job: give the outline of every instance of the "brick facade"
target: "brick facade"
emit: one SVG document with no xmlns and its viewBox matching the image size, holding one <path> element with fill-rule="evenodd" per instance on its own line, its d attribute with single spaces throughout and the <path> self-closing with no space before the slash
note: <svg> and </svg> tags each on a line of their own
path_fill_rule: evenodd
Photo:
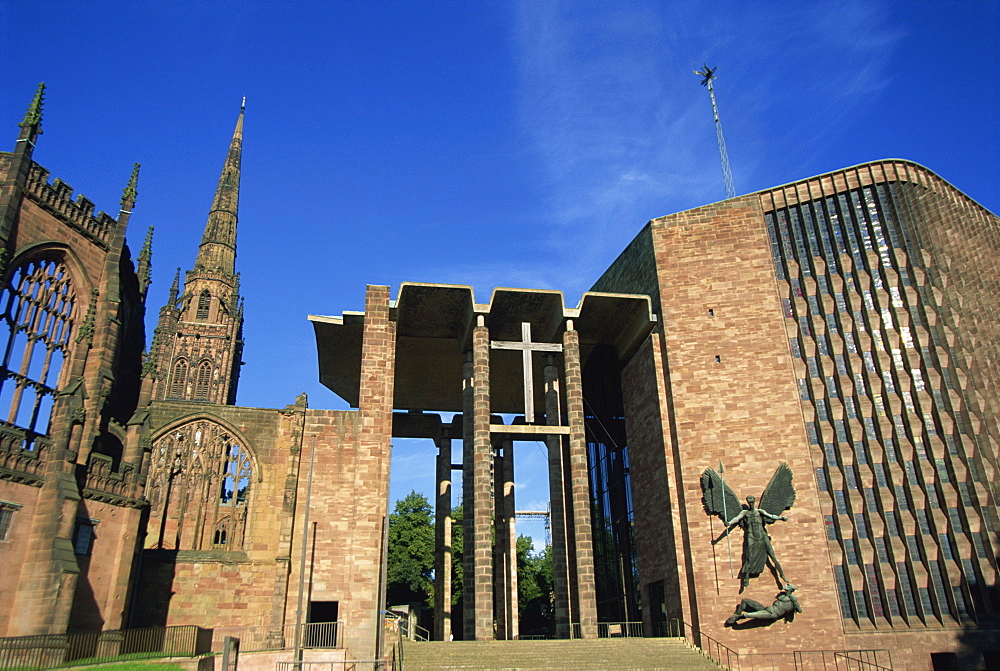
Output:
<svg viewBox="0 0 1000 671">
<path fill-rule="evenodd" d="M 643 491 L 634 508 L 639 574 L 645 599 L 662 598 L 665 618 L 680 617 L 743 655 L 778 654 L 791 665 L 791 652 L 811 648 L 888 649 L 897 668 L 930 668 L 930 653 L 957 651 L 960 656 L 996 648 L 996 548 L 981 530 L 995 525 L 996 503 L 980 486 L 991 479 L 996 452 L 994 398 L 996 346 L 995 292 L 987 288 L 1000 250 L 997 220 L 932 173 L 912 164 L 892 161 L 866 165 L 651 221 L 594 287 L 604 291 L 647 290 L 658 304 L 662 326 L 624 368 L 623 379 L 634 491 Z M 727 543 L 710 544 L 721 532 L 721 521 L 703 513 L 699 475 L 723 463 L 726 482 L 740 495 L 760 494 L 779 461 L 791 466 L 798 497 L 786 521 L 769 526 L 775 550 L 805 612 L 791 621 L 772 624 L 765 638 L 751 628 L 721 626 L 742 595 L 769 604 L 779 584 L 766 571 L 739 595 L 739 581 L 730 577 Z M 740 568 L 741 538 L 738 531 L 731 536 L 734 572 Z M 655 263 L 656 290 L 648 290 L 649 274 Z M 975 607 L 979 626 L 966 619 Z M 965 401 L 954 400 L 960 384 Z M 646 611 L 647 623 L 660 614 Z"/>
<path fill-rule="evenodd" d="M 680 619 L 739 653 L 745 661 L 791 666 L 793 652 L 818 649 L 890 649 L 896 667 L 929 668 L 929 653 L 996 649 L 1000 226 L 997 219 L 925 168 L 903 161 L 879 161 L 650 221 L 574 309 L 556 291 L 496 290 L 489 304 L 476 304 L 467 286 L 404 285 L 395 302 L 388 286 L 368 286 L 364 311 L 316 322 L 323 382 L 358 407 L 345 412 L 309 408 L 305 396 L 282 409 L 236 407 L 243 310 L 234 266 L 243 112 L 240 113 L 193 269 L 175 281 L 146 358 L 143 316 L 150 263 L 150 238 L 134 260 L 123 238 L 136 200 L 137 174 L 127 183 L 117 218 L 95 208 L 31 159 L 41 124 L 41 89 L 21 124 L 14 152 L 0 153 L 0 272 L 6 305 L 31 305 L 33 286 L 58 292 L 47 320 L 67 326 L 45 333 L 9 310 L 3 315 L 12 344 L 27 353 L 0 362 L 0 510 L 10 522 L 0 543 L 0 635 L 94 631 L 125 626 L 195 624 L 204 627 L 284 625 L 337 617 L 352 657 L 370 659 L 382 651 L 390 444 L 406 427 L 440 442 L 438 506 L 450 506 L 451 440 L 463 434 L 465 638 L 517 636 L 512 544 L 494 556 L 494 532 L 510 533 L 513 441 L 545 439 L 549 462 L 557 634 L 596 636 L 603 616 L 595 589 L 610 537 L 625 525 L 633 535 L 640 602 L 646 635 L 661 634 Z M 704 513 L 700 480 L 705 468 L 718 468 L 740 498 L 761 493 L 780 462 L 790 465 L 797 494 L 786 520 L 767 526 L 785 574 L 797 586 L 803 613 L 763 628 L 723 626 L 742 596 L 769 604 L 781 583 L 767 569 L 740 593 L 742 531 L 719 541 L 721 520 Z M 597 527 L 593 417 L 583 378 L 589 358 L 599 347 L 619 373 L 625 444 L 604 445 L 619 460 L 627 450 L 628 517 Z M 63 363 L 48 376 L 27 365 L 38 346 Z M 449 425 L 438 420 L 432 436 L 418 419 L 423 410 L 460 413 Z M 450 545 L 450 524 L 438 514 L 438 545 Z M 523 349 L 523 369 L 497 349 Z M 532 374 L 531 355 L 547 351 L 546 365 Z"/>
</svg>

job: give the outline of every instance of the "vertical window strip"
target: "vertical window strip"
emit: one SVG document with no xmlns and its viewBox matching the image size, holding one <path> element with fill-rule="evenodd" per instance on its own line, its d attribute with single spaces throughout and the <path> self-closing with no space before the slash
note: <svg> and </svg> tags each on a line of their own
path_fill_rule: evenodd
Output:
<svg viewBox="0 0 1000 671">
<path fill-rule="evenodd" d="M 930 570 L 929 571 L 933 587 L 942 613 L 947 613 L 951 611 L 948 600 L 948 593 L 945 587 L 947 581 L 942 570 L 940 562 L 936 560 L 932 560 L 928 562 Z"/>
<path fill-rule="evenodd" d="M 874 564 L 865 564 L 865 572 L 868 585 L 868 591 L 872 604 L 872 612 L 875 617 L 885 617 L 884 607 L 881 596 L 882 580 Z"/>
<path fill-rule="evenodd" d="M 853 619 L 852 609 L 850 605 L 849 592 L 847 584 L 845 571 L 843 565 L 834 565 L 834 572 L 840 606 L 841 608 L 841 614 L 843 619 Z"/>
<path fill-rule="evenodd" d="M 897 562 L 896 566 L 899 583 L 899 586 L 903 593 L 905 608 L 908 616 L 918 616 L 915 597 L 913 590 L 913 585 L 910 573 L 909 568 L 905 562 Z"/>
<path fill-rule="evenodd" d="M 211 301 L 211 296 L 208 290 L 204 290 L 199 296 L 196 314 L 196 319 L 203 320 L 208 318 Z"/>
</svg>

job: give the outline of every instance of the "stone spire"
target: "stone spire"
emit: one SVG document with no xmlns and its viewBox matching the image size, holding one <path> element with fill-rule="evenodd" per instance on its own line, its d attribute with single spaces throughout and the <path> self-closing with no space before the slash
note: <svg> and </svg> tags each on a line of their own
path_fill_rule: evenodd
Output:
<svg viewBox="0 0 1000 671">
<path fill-rule="evenodd" d="M 140 167 L 140 163 L 135 163 L 127 186 L 124 188 L 120 203 L 122 211 L 127 212 L 131 211 L 135 204 L 137 196 L 137 187 L 138 175 Z"/>
<path fill-rule="evenodd" d="M 139 280 L 140 291 L 145 301 L 145 298 L 150 282 L 152 247 L 152 241 L 154 228 L 151 224 L 147 230 L 145 241 L 138 255 L 138 260 L 136 272 Z"/>
<path fill-rule="evenodd" d="M 16 145 L 7 164 L 7 170 L 0 173 L 0 276 L 4 272 L 11 253 L 6 247 L 14 232 L 15 226 L 32 164 L 32 156 L 36 140 L 41 131 L 42 110 L 45 88 L 44 82 L 39 84 L 33 99 L 27 110 L 24 118 L 19 125 L 20 129 Z"/>
<path fill-rule="evenodd" d="M 172 284 L 169 290 L 169 298 L 166 307 L 172 309 L 176 306 L 179 289 L 179 283 L 181 271 L 180 266 L 176 270 L 175 276 Z"/>
<path fill-rule="evenodd" d="M 43 81 L 38 86 L 34 97 L 22 121 L 19 125 L 22 128 L 34 128 L 33 135 L 41 134 L 41 128 L 42 110 L 44 98 L 45 85 Z"/>
<path fill-rule="evenodd" d="M 213 201 L 195 264 L 194 272 L 205 271 L 233 275 L 235 271 L 236 241 L 244 110 L 242 105 L 231 142 Z"/>
</svg>

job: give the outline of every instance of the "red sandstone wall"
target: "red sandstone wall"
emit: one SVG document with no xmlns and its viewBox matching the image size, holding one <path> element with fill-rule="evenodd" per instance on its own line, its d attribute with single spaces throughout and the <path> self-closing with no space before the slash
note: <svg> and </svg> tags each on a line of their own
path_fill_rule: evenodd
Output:
<svg viewBox="0 0 1000 671">
<path fill-rule="evenodd" d="M 392 399 L 395 345 L 395 323 L 389 320 L 389 287 L 369 286 L 367 290 L 360 390 L 358 412 L 309 410 L 304 434 L 306 438 L 299 469 L 296 516 L 287 609 L 291 619 L 298 605 L 299 562 L 302 550 L 300 530 L 304 527 L 305 502 L 310 501 L 309 548 L 306 583 L 311 601 L 338 601 L 338 619 L 345 624 L 345 643 L 354 658 L 369 659 L 376 653 L 383 576 L 382 555 L 388 511 L 389 460 L 391 455 Z M 314 438 L 316 451 L 315 470 L 311 495 L 307 497 L 308 475 Z"/>
<path fill-rule="evenodd" d="M 267 625 L 274 597 L 274 589 L 277 567 L 274 562 L 252 562 L 226 561 L 222 553 L 191 553 L 180 552 L 175 562 L 144 563 L 142 568 L 141 617 L 135 622 L 136 626 L 167 626 L 191 624 L 209 628 L 231 626 Z"/>
<path fill-rule="evenodd" d="M 88 518 L 94 520 L 92 550 L 91 555 L 77 555 L 77 562 L 80 568 L 70 619 L 70 628 L 74 631 L 94 631 L 119 629 L 125 625 L 125 610 L 140 514 L 139 510 L 91 500 L 83 499 L 78 509 L 78 518 Z"/>
<path fill-rule="evenodd" d="M 659 333 L 653 333 L 623 369 L 622 382 L 633 492 L 641 492 L 642 496 L 634 496 L 634 530 L 637 548 L 642 603 L 651 605 L 642 611 L 648 633 L 660 633 L 651 631 L 651 622 L 664 622 L 677 617 L 686 622 L 692 621 L 688 567 L 684 559 L 685 554 L 683 501 L 675 495 L 674 461 L 664 442 L 670 434 L 667 393 L 662 381 L 664 377 Z M 665 613 L 654 613 L 648 585 L 663 580 Z"/>
<path fill-rule="evenodd" d="M 813 469 L 798 400 L 765 227 L 756 197 L 745 197 L 654 220 L 651 225 L 662 307 L 664 363 L 670 382 L 675 440 L 668 448 L 668 459 L 676 460 L 677 489 L 670 496 L 683 498 L 681 527 L 689 534 L 693 588 L 696 594 L 691 623 L 740 653 L 840 648 L 846 646 L 823 524 L 823 512 L 814 486 Z M 800 588 L 799 597 L 805 612 L 790 623 L 776 622 L 763 634 L 755 629 L 733 630 L 722 625 L 740 600 L 738 579 L 730 578 L 726 543 L 713 546 L 710 541 L 721 532 L 721 523 L 702 512 L 699 478 L 704 469 L 723 461 L 726 479 L 741 498 L 749 494 L 759 496 L 779 462 L 787 462 L 793 470 L 798 497 L 788 522 L 771 525 L 775 550 L 788 578 Z M 743 595 L 770 604 L 777 590 L 776 581 L 767 573 L 752 582 Z M 742 532 L 733 537 L 734 568 L 738 571 Z"/>
<path fill-rule="evenodd" d="M 361 415 L 355 412 L 310 410 L 308 414 L 299 477 L 298 500 L 287 603 L 287 622 L 294 622 L 298 604 L 299 571 L 306 501 L 310 502 L 308 537 L 305 610 L 309 601 L 336 601 L 339 605 L 338 619 L 344 624 L 345 642 L 355 658 L 369 658 L 374 652 L 373 634 L 380 608 L 379 591 L 387 491 L 383 482 L 387 481 L 389 453 L 373 449 L 357 440 Z M 311 496 L 306 496 L 313 436 L 315 440 L 316 455 Z"/>
<path fill-rule="evenodd" d="M 34 202 L 25 197 L 23 202 L 18 229 L 18 253 L 27 248 L 39 243 L 55 241 L 65 242 L 72 249 L 72 253 L 68 255 L 69 265 L 74 271 L 74 278 L 77 295 L 82 304 L 86 306 L 86 292 L 103 277 L 106 252 L 97 246 L 88 238 L 78 233 L 48 213 Z M 82 268 L 86 276 L 81 275 L 78 271 Z M 89 280 L 93 285 L 85 284 Z"/>
<path fill-rule="evenodd" d="M 0 609 L 0 632 L 6 633 L 10 615 L 10 605 L 13 601 L 21 571 L 21 567 L 25 559 L 31 526 L 31 520 L 35 512 L 39 488 L 14 483 L 6 480 L 0 480 L 0 501 L 21 504 L 21 508 L 13 513 L 12 521 L 5 541 L 0 541 L 0 556 L 3 560 L 0 564 L 0 604 L 6 605 Z"/>
</svg>

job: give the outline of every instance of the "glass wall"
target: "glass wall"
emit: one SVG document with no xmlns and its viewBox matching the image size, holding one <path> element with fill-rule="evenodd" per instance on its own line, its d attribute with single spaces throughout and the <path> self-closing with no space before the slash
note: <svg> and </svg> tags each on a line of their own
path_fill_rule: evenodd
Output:
<svg viewBox="0 0 1000 671">
<path fill-rule="evenodd" d="M 628 445 L 625 432 L 624 412 L 620 378 L 621 367 L 612 348 L 603 345 L 592 352 L 584 369 L 583 378 L 594 548 L 598 617 L 601 622 L 641 622 L 639 599 L 637 564 L 633 531 L 633 512 Z"/>
<path fill-rule="evenodd" d="M 843 617 L 863 626 L 889 621 L 896 627 L 991 618 L 998 609 L 984 588 L 996 578 L 989 545 L 992 526 L 988 488 L 977 463 L 983 440 L 968 412 L 961 355 L 956 350 L 952 319 L 940 303 L 947 272 L 930 271 L 923 262 L 919 226 L 926 226 L 919 186 L 894 182 L 858 188 L 772 211 L 765 214 L 801 399 L 815 462 L 818 488 L 826 500 L 826 525 Z"/>
</svg>

